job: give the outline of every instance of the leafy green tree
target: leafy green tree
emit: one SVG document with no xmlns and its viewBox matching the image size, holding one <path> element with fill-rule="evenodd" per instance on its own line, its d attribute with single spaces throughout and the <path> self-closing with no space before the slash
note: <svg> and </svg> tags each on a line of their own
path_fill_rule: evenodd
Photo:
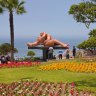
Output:
<svg viewBox="0 0 96 96">
<path fill-rule="evenodd" d="M 19 0 L 0 0 L 0 13 L 2 13 L 7 10 L 9 13 L 9 19 L 10 27 L 10 31 L 11 45 L 11 59 L 13 62 L 14 58 L 14 25 L 13 18 L 14 20 L 13 15 L 14 12 L 18 14 L 21 14 L 26 12 L 24 6 L 23 6 L 25 2 L 23 1 L 20 2 Z"/>
<path fill-rule="evenodd" d="M 77 22 L 81 22 L 85 24 L 88 29 L 91 22 L 92 23 L 96 22 L 96 0 L 87 0 L 87 1 L 79 3 L 80 4 L 74 4 L 70 7 L 69 12 L 69 14 L 73 15 L 73 17 Z M 83 1 L 84 1 L 85 0 L 83 0 Z"/>
<path fill-rule="evenodd" d="M 18 52 L 17 48 L 14 48 L 14 53 L 18 53 Z"/>
<path fill-rule="evenodd" d="M 78 45 L 77 48 L 82 49 L 86 49 L 86 41 L 84 41 Z"/>
<path fill-rule="evenodd" d="M 88 40 L 86 40 L 81 43 L 77 46 L 79 49 L 85 49 L 96 50 L 96 29 L 92 29 L 94 30 L 90 31 Z"/>
<path fill-rule="evenodd" d="M 92 50 L 96 50 L 96 37 L 92 37 L 87 40 L 89 49 Z"/>
<path fill-rule="evenodd" d="M 94 37 L 89 38 L 88 40 L 84 41 L 76 47 L 80 48 L 78 49 L 83 49 L 96 50 L 96 38 Z"/>
<path fill-rule="evenodd" d="M 11 48 L 10 44 L 9 43 L 5 43 L 1 45 L 1 53 L 5 55 L 9 52 L 10 52 Z"/>
<path fill-rule="evenodd" d="M 90 31 L 89 36 L 91 37 L 95 37 L 96 39 L 96 29 L 94 29 Z"/>
<path fill-rule="evenodd" d="M 4 43 L 0 45 L 0 54 L 3 55 L 1 54 L 6 55 L 11 52 L 11 45 L 8 43 Z M 18 51 L 15 47 L 13 52 L 15 53 L 19 52 Z"/>
<path fill-rule="evenodd" d="M 28 51 L 27 56 L 30 56 L 32 59 L 34 55 L 35 57 L 35 52 L 33 51 Z"/>
</svg>

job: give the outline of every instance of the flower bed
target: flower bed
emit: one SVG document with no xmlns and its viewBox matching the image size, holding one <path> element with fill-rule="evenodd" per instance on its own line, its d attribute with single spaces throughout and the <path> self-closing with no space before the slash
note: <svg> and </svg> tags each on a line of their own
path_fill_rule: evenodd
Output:
<svg viewBox="0 0 96 96">
<path fill-rule="evenodd" d="M 73 81 L 73 83 L 61 83 L 63 82 L 59 83 L 45 82 L 32 81 L 28 81 L 28 80 L 26 81 L 14 82 L 10 84 L 6 84 L 2 83 L 0 85 L 0 96 L 94 96 L 90 94 L 92 93 L 91 92 L 85 91 L 78 91 L 78 90 L 75 85 Z"/>
<path fill-rule="evenodd" d="M 24 66 L 22 67 L 26 66 L 24 67 L 36 66 L 40 64 L 40 62 L 11 62 L 7 64 L 0 64 L 0 68 L 15 68 L 18 67 L 16 68 L 21 67 Z"/>
<path fill-rule="evenodd" d="M 74 72 L 96 72 L 96 62 L 86 63 L 88 62 L 84 63 L 70 62 L 65 62 L 63 63 L 54 63 L 47 65 L 43 65 L 39 67 L 41 70 L 58 70 L 62 69 Z"/>
</svg>

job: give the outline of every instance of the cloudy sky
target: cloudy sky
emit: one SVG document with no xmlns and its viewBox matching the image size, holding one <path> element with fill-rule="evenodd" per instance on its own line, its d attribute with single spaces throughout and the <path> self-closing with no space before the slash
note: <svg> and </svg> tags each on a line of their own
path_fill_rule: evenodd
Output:
<svg viewBox="0 0 96 96">
<path fill-rule="evenodd" d="M 72 4 L 76 4 L 80 2 L 82 0 L 26 0 L 25 9 L 26 7 L 27 13 L 22 15 L 16 16 L 18 15 L 14 14 L 14 24 L 15 34 L 15 38 L 29 38 L 33 37 L 34 38 L 38 36 L 41 31 L 44 31 L 50 34 L 54 37 L 63 38 L 69 38 L 67 39 L 74 38 L 87 38 L 88 36 L 88 32 L 94 28 L 95 28 L 95 24 L 91 24 L 90 28 L 88 29 L 86 28 L 84 24 L 80 23 L 75 23 L 77 22 L 73 19 L 72 15 L 69 15 L 68 12 L 69 9 Z M 10 38 L 9 23 L 9 17 L 8 12 L 3 13 L 5 14 L 0 15 L 0 38 Z"/>
</svg>

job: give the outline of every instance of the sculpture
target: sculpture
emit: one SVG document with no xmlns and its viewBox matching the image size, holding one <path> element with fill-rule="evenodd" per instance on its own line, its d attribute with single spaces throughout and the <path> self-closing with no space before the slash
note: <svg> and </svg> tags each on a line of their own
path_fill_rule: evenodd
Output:
<svg viewBox="0 0 96 96">
<path fill-rule="evenodd" d="M 67 44 L 65 44 L 55 39 L 53 39 L 51 35 L 44 32 L 41 32 L 40 35 L 35 42 L 29 43 L 31 42 L 27 43 L 28 48 L 29 47 L 34 47 L 38 45 L 45 45 L 43 46 L 47 47 L 53 46 L 60 45 L 62 46 L 60 47 L 69 48 L 69 45 Z"/>
</svg>

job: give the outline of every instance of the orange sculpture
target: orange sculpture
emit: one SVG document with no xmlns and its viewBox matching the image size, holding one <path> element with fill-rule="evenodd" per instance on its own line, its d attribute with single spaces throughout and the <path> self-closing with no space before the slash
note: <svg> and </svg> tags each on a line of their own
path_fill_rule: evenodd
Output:
<svg viewBox="0 0 96 96">
<path fill-rule="evenodd" d="M 68 48 L 69 48 L 69 45 L 61 42 L 55 39 L 53 39 L 51 35 L 44 32 L 41 32 L 39 37 L 38 37 L 36 41 L 31 43 L 32 42 L 27 43 L 27 46 L 30 47 L 34 47 L 38 45 L 43 45 L 47 47 L 59 45 L 61 45 L 61 47 Z"/>
</svg>

